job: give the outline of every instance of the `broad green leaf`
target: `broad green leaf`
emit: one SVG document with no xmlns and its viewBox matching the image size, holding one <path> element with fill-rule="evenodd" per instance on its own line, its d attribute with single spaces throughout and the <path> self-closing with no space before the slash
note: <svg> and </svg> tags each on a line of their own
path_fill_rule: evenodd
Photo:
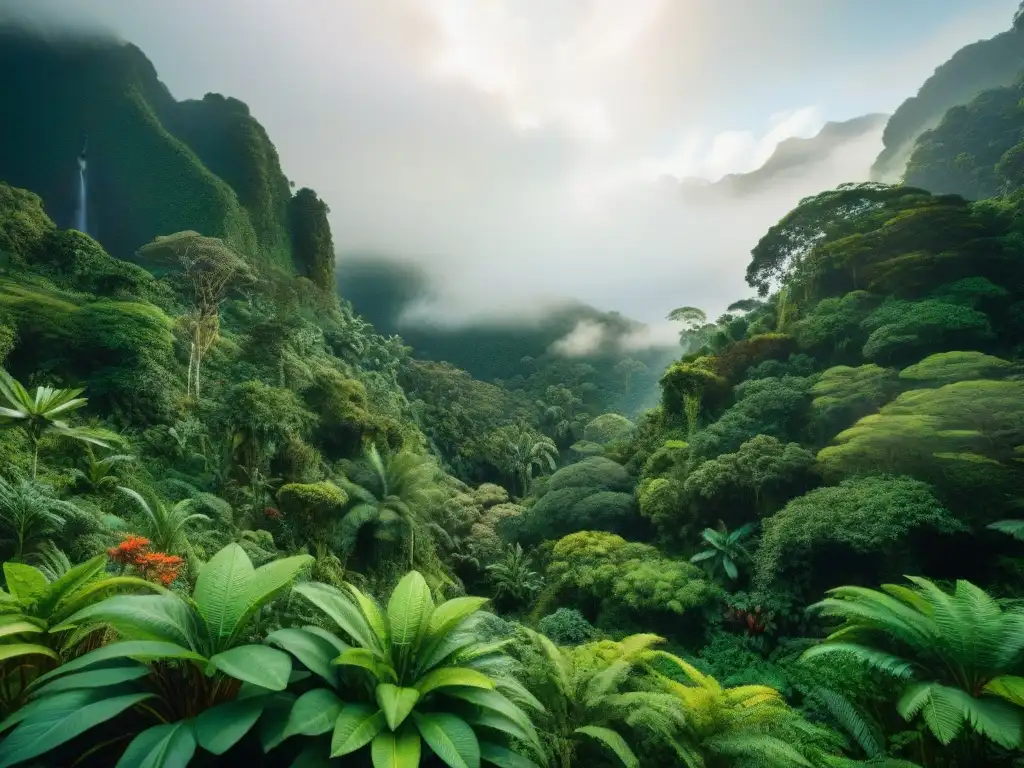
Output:
<svg viewBox="0 0 1024 768">
<path fill-rule="evenodd" d="M 339 761 L 329 756 L 330 747 L 329 738 L 325 737 L 309 739 L 302 750 L 289 765 L 288 768 L 335 768 L 339 765 Z"/>
<path fill-rule="evenodd" d="M 0 768 L 9 766 L 41 755 L 101 723 L 108 721 L 132 706 L 152 696 L 146 693 L 135 693 L 105 698 L 82 706 L 79 699 L 56 696 L 50 699 L 19 724 L 0 744 Z"/>
<path fill-rule="evenodd" d="M 6 660 L 23 656 L 45 656 L 57 660 L 59 656 L 52 650 L 43 645 L 27 643 L 12 643 L 10 644 L 0 644 L 0 661 Z"/>
<path fill-rule="evenodd" d="M 337 646 L 318 635 L 301 628 L 285 628 L 273 632 L 266 637 L 266 642 L 289 652 L 311 671 L 323 678 L 332 685 L 336 685 L 338 681 L 338 672 L 331 663 L 338 654 Z"/>
<path fill-rule="evenodd" d="M 109 578 L 94 580 L 79 586 L 76 591 L 67 593 L 64 601 L 57 605 L 52 618 L 54 622 L 63 621 L 76 612 L 97 602 L 97 600 L 111 592 L 124 591 L 137 591 L 154 592 L 158 594 L 169 594 L 169 591 L 160 585 L 141 578 L 130 576 L 116 576 Z"/>
<path fill-rule="evenodd" d="M 306 598 L 337 624 L 339 628 L 360 646 L 374 652 L 379 658 L 383 655 L 379 641 L 361 610 L 350 596 L 330 586 L 315 582 L 296 585 L 295 592 Z"/>
<path fill-rule="evenodd" d="M 429 636 L 433 637 L 446 634 L 453 629 L 466 618 L 482 608 L 488 602 L 487 598 L 466 596 L 452 599 L 445 602 L 436 607 L 431 616 L 428 629 Z"/>
<path fill-rule="evenodd" d="M 209 659 L 209 664 L 231 677 L 274 691 L 282 691 L 287 687 L 291 670 L 291 657 L 281 650 L 261 645 L 250 644 L 236 647 L 215 655 Z"/>
<path fill-rule="evenodd" d="M 349 643 L 343 641 L 335 634 L 329 630 L 315 625 L 307 625 L 302 627 L 303 630 L 320 638 L 326 641 L 336 648 L 336 653 L 340 653 L 352 647 Z"/>
<path fill-rule="evenodd" d="M 387 623 L 376 602 L 367 596 L 352 584 L 346 584 L 345 586 L 355 599 L 367 622 L 373 632 L 377 637 L 381 648 L 387 648 L 390 641 L 389 630 Z"/>
<path fill-rule="evenodd" d="M 313 563 L 315 558 L 309 555 L 298 555 L 268 562 L 254 571 L 250 578 L 242 600 L 242 608 L 236 620 L 232 636 L 237 636 L 244 628 L 257 610 L 290 586 L 299 573 Z"/>
<path fill-rule="evenodd" d="M 433 608 L 433 603 L 429 588 L 421 574 L 416 571 L 410 571 L 399 582 L 394 589 L 388 602 L 387 611 L 392 646 L 411 646 L 418 641 L 428 626 Z"/>
<path fill-rule="evenodd" d="M 149 668 L 145 665 L 132 662 L 128 665 L 101 669 L 91 670 L 63 676 L 49 682 L 46 686 L 46 694 L 49 696 L 59 692 L 77 689 L 102 688 L 141 678 L 149 674 Z"/>
<path fill-rule="evenodd" d="M 401 732 L 395 733 L 386 730 L 378 734 L 374 739 L 371 746 L 371 755 L 374 768 L 418 768 L 420 760 L 421 748 L 421 742 L 420 737 L 416 730 L 411 728 L 403 728 Z"/>
<path fill-rule="evenodd" d="M 206 662 L 205 658 L 199 654 L 172 643 L 153 641 L 119 641 L 102 647 L 67 662 L 36 680 L 37 684 L 41 684 L 53 678 L 109 660 L 123 658 L 129 658 L 142 661 L 158 659 L 174 659 Z"/>
<path fill-rule="evenodd" d="M 190 607 L 178 596 L 171 594 L 158 595 L 118 595 L 107 598 L 75 613 L 52 631 L 65 630 L 76 626 L 109 625 L 126 640 L 152 640 L 172 643 L 195 650 L 199 641 L 196 617 Z"/>
<path fill-rule="evenodd" d="M 479 742 L 471 726 L 455 715 L 443 713 L 413 713 L 413 719 L 420 734 L 437 756 L 452 768 L 479 768 L 481 755 Z"/>
<path fill-rule="evenodd" d="M 734 580 L 738 578 L 738 570 L 735 564 L 731 558 L 727 556 L 723 556 L 722 561 L 723 567 L 729 578 Z"/>
<path fill-rule="evenodd" d="M 285 738 L 295 735 L 317 736 L 332 730 L 344 704 L 332 690 L 318 687 L 303 694 L 294 703 L 285 728 Z"/>
<path fill-rule="evenodd" d="M 354 752 L 372 741 L 386 726 L 384 713 L 366 704 L 349 704 L 344 707 L 336 719 L 331 746 L 331 757 L 338 757 Z"/>
<path fill-rule="evenodd" d="M 376 701 L 384 713 L 388 727 L 395 731 L 408 716 L 420 697 L 420 692 L 413 688 L 402 688 L 392 684 L 385 683 L 377 686 L 375 692 Z"/>
<path fill-rule="evenodd" d="M 193 594 L 193 598 L 206 623 L 212 637 L 217 641 L 228 638 L 232 635 L 246 607 L 246 597 L 254 570 L 251 562 L 243 549 L 237 543 L 231 543 L 222 549 L 201 567 Z"/>
<path fill-rule="evenodd" d="M 502 768 L 540 768 L 533 761 L 504 747 L 487 742 L 480 742 L 480 748 L 482 760 Z"/>
<path fill-rule="evenodd" d="M 198 743 L 203 749 L 216 755 L 224 754 L 248 733 L 258 720 L 267 702 L 264 697 L 252 697 L 228 702 L 203 711 L 195 720 L 194 729 Z"/>
<path fill-rule="evenodd" d="M 191 721 L 181 721 L 152 727 L 139 734 L 133 739 L 117 764 L 115 768 L 186 768 L 194 755 L 197 744 Z"/>
<path fill-rule="evenodd" d="M 617 732 L 611 729 L 599 726 L 584 726 L 576 729 L 574 733 L 582 734 L 600 742 L 610 749 L 616 756 L 625 768 L 639 768 L 639 761 L 622 736 Z"/>
<path fill-rule="evenodd" d="M 32 622 L 23 620 L 18 620 L 3 624 L 0 624 L 0 638 L 21 634 L 36 634 L 44 632 L 43 628 Z"/>
<path fill-rule="evenodd" d="M 285 736 L 285 728 L 295 699 L 294 695 L 288 692 L 280 692 L 267 696 L 264 715 L 260 721 L 260 727 L 259 736 L 264 752 L 268 752 L 282 742 Z"/>
<path fill-rule="evenodd" d="M 397 675 L 393 668 L 377 658 L 373 652 L 364 648 L 349 648 L 341 653 L 332 663 L 336 665 L 360 667 L 370 672 L 379 680 L 397 682 Z"/>
<path fill-rule="evenodd" d="M 1000 676 L 990 681 L 984 688 L 984 690 L 994 695 L 1004 699 L 1016 705 L 1024 707 L 1024 677 L 1010 676 Z"/>
<path fill-rule="evenodd" d="M 41 596 L 46 592 L 49 585 L 43 573 L 34 567 L 22 563 L 6 562 L 2 565 L 8 591 L 14 596 L 24 602 Z"/>
<path fill-rule="evenodd" d="M 495 690 L 467 687 L 448 687 L 441 690 L 445 695 L 467 701 L 478 706 L 498 712 L 512 720 L 528 731 L 533 729 L 532 721 L 526 713 L 502 694 Z"/>
<path fill-rule="evenodd" d="M 498 731 L 505 734 L 510 735 L 523 742 L 531 745 L 540 753 L 541 748 L 538 736 L 532 727 L 528 729 L 523 727 L 510 718 L 494 710 L 488 709 L 480 709 L 467 716 L 467 721 L 474 725 Z"/>
<path fill-rule="evenodd" d="M 452 686 L 463 686 L 490 689 L 494 689 L 494 683 L 489 677 L 478 671 L 472 669 L 459 667 L 445 667 L 431 671 L 417 681 L 414 686 L 422 696 L 436 689 Z"/>
</svg>

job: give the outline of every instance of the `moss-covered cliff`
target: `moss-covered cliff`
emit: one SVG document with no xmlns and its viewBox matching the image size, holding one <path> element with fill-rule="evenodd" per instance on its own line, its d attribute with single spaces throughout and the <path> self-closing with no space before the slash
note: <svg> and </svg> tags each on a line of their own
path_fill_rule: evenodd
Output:
<svg viewBox="0 0 1024 768">
<path fill-rule="evenodd" d="M 287 211 L 290 191 L 272 142 L 243 102 L 213 94 L 199 101 L 176 102 L 145 55 L 134 46 L 107 40 L 42 40 L 10 27 L 0 29 L 0 100 L 17 119 L 0 120 L 0 178 L 41 195 L 48 213 L 61 226 L 71 225 L 76 205 L 76 156 L 88 136 L 89 232 L 112 254 L 125 259 L 156 236 L 190 229 L 223 239 L 255 263 L 292 270 L 291 243 Z"/>
</svg>

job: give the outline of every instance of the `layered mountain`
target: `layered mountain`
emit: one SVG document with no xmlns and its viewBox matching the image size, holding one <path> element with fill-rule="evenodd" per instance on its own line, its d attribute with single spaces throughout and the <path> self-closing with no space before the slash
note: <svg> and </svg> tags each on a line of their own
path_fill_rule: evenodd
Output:
<svg viewBox="0 0 1024 768">
<path fill-rule="evenodd" d="M 32 190 L 44 200 L 47 212 L 59 226 L 74 226 L 80 197 L 78 156 L 86 162 L 86 228 L 114 257 L 131 258 L 139 247 L 158 236 L 188 229 L 223 239 L 255 264 L 308 274 L 318 272 L 316 261 L 333 261 L 333 252 L 312 253 L 325 239 L 297 231 L 294 221 L 321 231 L 326 224 L 326 206 L 311 204 L 309 191 L 295 199 L 268 134 L 241 101 L 211 93 L 201 100 L 177 101 L 159 79 L 153 65 L 137 47 L 108 38 L 50 38 L 10 25 L 0 26 L 0 98 L 8 117 L 0 122 L 0 177 L 14 186 Z"/>
<path fill-rule="evenodd" d="M 994 37 L 967 45 L 938 67 L 919 89 L 917 94 L 904 101 L 891 117 L 883 133 L 884 148 L 873 165 L 872 175 L 876 180 L 895 181 L 901 176 L 918 137 L 939 123 L 947 111 L 953 107 L 966 104 L 983 91 L 1013 84 L 1024 67 L 1024 31 L 1018 15 L 1013 28 Z"/>
<path fill-rule="evenodd" d="M 681 181 L 681 189 L 688 201 L 697 202 L 713 200 L 723 196 L 739 197 L 761 193 L 781 184 L 821 169 L 839 154 L 862 144 L 872 151 L 889 116 L 882 114 L 868 114 L 844 121 L 827 122 L 815 136 L 807 138 L 791 137 L 779 143 L 770 157 L 760 168 L 746 173 L 730 174 L 712 183 L 705 180 L 689 178 Z M 841 178 L 834 183 L 846 180 Z"/>
</svg>

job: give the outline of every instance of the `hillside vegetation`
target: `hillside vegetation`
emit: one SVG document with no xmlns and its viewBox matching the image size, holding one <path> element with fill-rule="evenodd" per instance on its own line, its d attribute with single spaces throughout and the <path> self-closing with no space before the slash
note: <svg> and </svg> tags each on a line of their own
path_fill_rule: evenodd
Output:
<svg viewBox="0 0 1024 768">
<path fill-rule="evenodd" d="M 673 310 L 681 341 L 668 366 L 619 353 L 566 359 L 551 345 L 591 311 L 576 307 L 523 335 L 497 328 L 421 336 L 416 354 L 399 335 L 383 335 L 336 293 L 327 203 L 309 189 L 292 194 L 269 139 L 241 103 L 221 96 L 175 103 L 137 48 L 87 42 L 59 46 L 4 34 L 5 104 L 47 88 L 25 121 L 0 125 L 0 599 L 0 766 L 330 766 L 806 768 L 1019 766 L 1024 734 L 1024 194 L 1015 180 L 1017 85 L 1004 85 L 951 112 L 917 143 L 907 184 L 851 183 L 804 199 L 758 240 L 745 273 L 751 291 L 716 319 L 694 306 Z M 66 153 L 81 130 L 84 119 L 96 154 L 95 237 L 62 226 Z M 614 333 L 635 325 L 619 315 L 603 315 Z M 657 379 L 657 402 L 643 402 L 649 380 Z"/>
</svg>

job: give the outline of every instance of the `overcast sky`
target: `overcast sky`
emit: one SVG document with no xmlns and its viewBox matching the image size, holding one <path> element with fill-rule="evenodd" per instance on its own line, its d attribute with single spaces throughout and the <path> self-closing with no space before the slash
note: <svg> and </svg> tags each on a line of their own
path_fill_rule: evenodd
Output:
<svg viewBox="0 0 1024 768">
<path fill-rule="evenodd" d="M 690 208 L 660 176 L 716 178 L 757 168 L 787 136 L 811 136 L 827 121 L 892 110 L 958 47 L 1008 28 L 1018 0 L 284 0 L 31 0 L 34 8 L 104 25 L 144 49 L 178 99 L 219 92 L 245 100 L 279 148 L 286 174 L 299 185 L 313 187 L 329 202 L 338 251 L 373 253 L 423 264 L 443 297 L 429 314 L 454 318 L 532 311 L 554 297 L 569 296 L 646 321 L 657 321 L 676 305 L 698 305 L 714 312 L 751 293 L 742 279 L 751 246 L 800 197 L 844 181 L 862 180 L 881 143 L 877 134 L 855 143 L 810 174 L 748 201 Z M 10 0 L 25 9 L 29 0 Z"/>
</svg>

